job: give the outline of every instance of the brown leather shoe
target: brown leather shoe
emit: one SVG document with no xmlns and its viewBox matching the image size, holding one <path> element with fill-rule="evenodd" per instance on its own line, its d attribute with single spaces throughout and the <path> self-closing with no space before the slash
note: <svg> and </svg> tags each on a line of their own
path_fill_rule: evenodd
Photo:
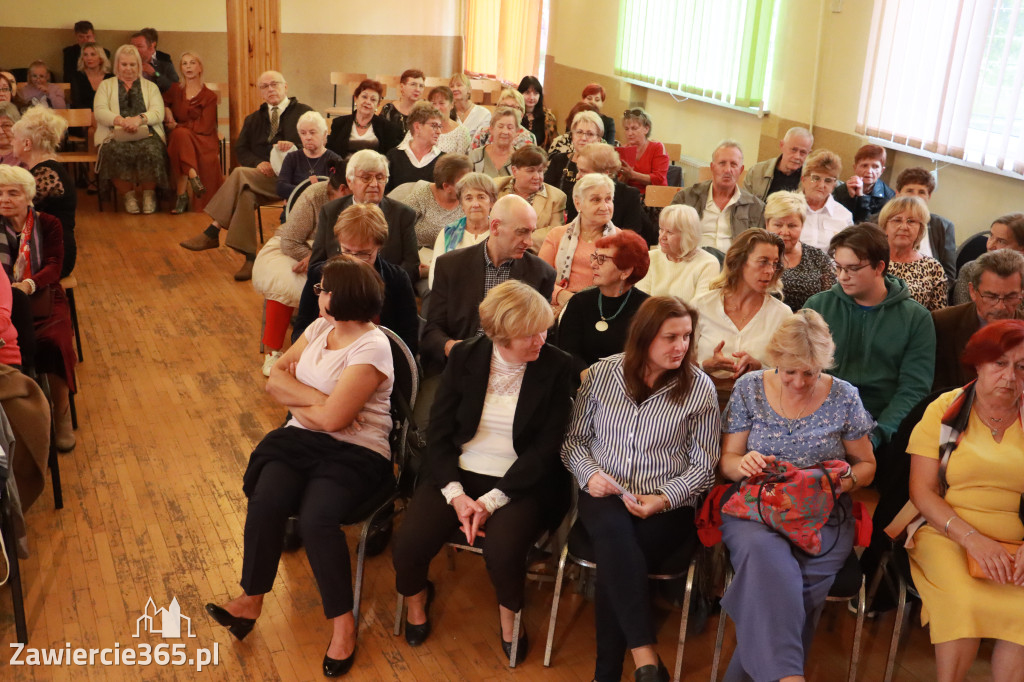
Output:
<svg viewBox="0 0 1024 682">
<path fill-rule="evenodd" d="M 247 281 L 251 280 L 252 276 L 254 261 L 246 259 L 238 272 L 234 273 L 234 279 L 237 281 Z"/>
<path fill-rule="evenodd" d="M 201 233 L 193 237 L 180 243 L 180 246 L 191 251 L 200 251 L 219 248 L 219 240 L 208 237 L 205 233 Z"/>
</svg>

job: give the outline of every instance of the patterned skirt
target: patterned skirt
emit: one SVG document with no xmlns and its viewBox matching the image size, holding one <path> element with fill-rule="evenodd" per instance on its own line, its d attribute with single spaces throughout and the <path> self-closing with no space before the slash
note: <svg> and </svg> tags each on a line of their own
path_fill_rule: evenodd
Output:
<svg viewBox="0 0 1024 682">
<path fill-rule="evenodd" d="M 121 142 L 109 139 L 100 146 L 98 168 L 100 180 L 105 185 L 116 179 L 137 184 L 153 183 L 161 187 L 168 187 L 168 159 L 165 144 L 160 137 L 154 133 L 142 140 Z"/>
</svg>

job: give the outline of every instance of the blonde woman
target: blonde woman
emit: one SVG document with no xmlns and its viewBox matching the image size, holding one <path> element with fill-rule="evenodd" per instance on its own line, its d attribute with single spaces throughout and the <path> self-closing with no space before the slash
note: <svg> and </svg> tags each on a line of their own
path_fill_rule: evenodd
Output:
<svg viewBox="0 0 1024 682">
<path fill-rule="evenodd" d="M 516 121 L 517 125 L 515 135 L 512 142 L 513 150 L 528 144 L 536 144 L 537 140 L 532 132 L 523 127 L 520 122 L 524 115 L 526 107 L 523 95 L 515 89 L 506 88 L 498 95 L 497 108 L 507 107 L 515 110 L 517 116 Z M 470 149 L 476 149 L 490 143 L 490 130 L 480 129 L 474 136 Z"/>
<path fill-rule="evenodd" d="M 194 52 L 184 52 L 180 58 L 179 69 L 184 80 L 179 83 L 172 83 L 164 94 L 165 108 L 165 126 L 168 131 L 168 154 L 172 175 L 175 182 L 177 201 L 172 213 L 188 212 L 189 206 L 187 187 L 191 187 L 196 210 L 202 210 L 223 183 L 220 164 L 217 113 L 217 95 L 204 84 L 202 59 Z"/>
<path fill-rule="evenodd" d="M 701 222 L 695 209 L 687 205 L 675 204 L 664 208 L 660 214 L 658 246 L 650 250 L 650 267 L 646 276 L 637 283 L 636 287 L 652 296 L 675 296 L 689 302 L 709 290 L 711 282 L 718 276 L 721 268 L 717 258 L 700 247 L 701 233 Z"/>
<path fill-rule="evenodd" d="M 930 214 L 925 201 L 915 196 L 896 196 L 883 207 L 879 217 L 879 225 L 886 234 L 890 250 L 890 260 L 888 273 L 903 280 L 907 285 L 913 298 L 931 312 L 946 307 L 948 302 L 948 289 L 944 271 L 941 264 L 933 258 L 920 253 L 919 248 L 926 235 Z"/>
<path fill-rule="evenodd" d="M 832 261 L 823 251 L 800 240 L 808 209 L 807 203 L 803 195 L 787 191 L 778 191 L 769 195 L 764 212 L 767 231 L 780 236 L 785 245 L 784 262 L 785 268 L 782 275 L 783 301 L 794 311 L 799 310 L 810 296 L 830 288 L 837 282 Z"/>
<path fill-rule="evenodd" d="M 471 136 L 475 136 L 479 131 L 488 127 L 490 123 L 491 113 L 488 109 L 472 102 L 471 80 L 464 73 L 457 73 L 452 75 L 448 85 L 453 94 L 454 106 L 450 114 L 451 118 L 461 123 L 469 132 Z"/>
</svg>

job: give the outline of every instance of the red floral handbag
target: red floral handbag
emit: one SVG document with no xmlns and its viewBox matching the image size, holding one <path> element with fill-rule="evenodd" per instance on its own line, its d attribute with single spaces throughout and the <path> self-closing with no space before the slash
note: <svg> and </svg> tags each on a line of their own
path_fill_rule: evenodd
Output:
<svg viewBox="0 0 1024 682">
<path fill-rule="evenodd" d="M 766 467 L 761 473 L 739 482 L 735 491 L 723 504 L 722 513 L 738 518 L 759 521 L 780 533 L 798 548 L 811 555 L 818 555 L 822 552 L 820 531 L 827 521 L 839 497 L 841 489 L 840 477 L 850 469 L 850 464 L 843 460 L 828 460 L 812 467 L 799 468 L 788 462 L 778 460 Z"/>
</svg>

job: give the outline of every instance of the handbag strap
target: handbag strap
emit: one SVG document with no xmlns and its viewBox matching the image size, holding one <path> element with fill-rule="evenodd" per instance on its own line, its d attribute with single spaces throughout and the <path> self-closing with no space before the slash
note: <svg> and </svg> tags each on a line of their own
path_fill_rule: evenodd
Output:
<svg viewBox="0 0 1024 682">
<path fill-rule="evenodd" d="M 976 381 L 972 381 L 963 388 L 943 415 L 941 423 L 939 450 L 939 490 L 940 496 L 944 497 L 948 489 L 948 484 L 946 475 L 949 459 L 954 450 L 958 447 L 968 423 L 975 396 L 975 385 Z"/>
</svg>

